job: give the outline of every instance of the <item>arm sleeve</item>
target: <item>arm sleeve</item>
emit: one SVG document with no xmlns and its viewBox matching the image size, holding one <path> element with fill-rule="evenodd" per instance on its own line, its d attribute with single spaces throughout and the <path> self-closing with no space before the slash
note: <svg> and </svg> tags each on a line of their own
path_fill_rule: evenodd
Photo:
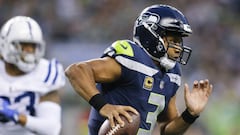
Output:
<svg viewBox="0 0 240 135">
<path fill-rule="evenodd" d="M 60 105 L 53 102 L 45 101 L 43 102 L 41 102 L 37 108 L 35 117 L 33 116 L 28 115 L 27 117 L 27 121 L 25 127 L 33 132 L 34 132 L 41 135 L 59 135 L 61 130 L 61 109 Z"/>
</svg>

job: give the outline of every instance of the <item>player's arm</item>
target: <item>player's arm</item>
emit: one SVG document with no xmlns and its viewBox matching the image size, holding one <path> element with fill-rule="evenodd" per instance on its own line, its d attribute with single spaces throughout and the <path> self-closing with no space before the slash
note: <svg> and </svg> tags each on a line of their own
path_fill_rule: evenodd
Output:
<svg viewBox="0 0 240 135">
<path fill-rule="evenodd" d="M 186 105 L 186 110 L 180 115 L 178 115 L 178 113 L 175 102 L 176 100 L 176 96 L 175 96 L 171 99 L 168 107 L 168 111 L 162 116 L 162 120 L 161 117 L 158 122 L 159 122 L 160 131 L 162 135 L 176 135 L 183 134 L 189 127 L 199 116 L 200 114 L 204 109 L 208 101 L 209 96 L 212 92 L 213 87 L 209 82 L 208 80 L 204 80 L 199 81 L 195 81 L 193 87 L 192 91 L 190 92 L 187 84 L 185 84 L 184 89 L 184 97 Z"/>
<path fill-rule="evenodd" d="M 184 121 L 179 114 L 179 113 L 176 106 L 176 95 L 170 99 L 170 100 L 167 111 L 159 115 L 158 119 L 158 123 L 156 128 L 154 132 L 155 134 L 159 134 L 159 130 L 160 128 L 161 135 L 167 135 L 169 134 L 174 135 L 178 135 L 184 133 L 187 129 L 191 125 L 185 122 Z"/>
<path fill-rule="evenodd" d="M 127 112 L 127 111 L 131 111 L 135 113 L 137 113 L 137 111 L 131 107 L 129 106 L 120 106 L 114 105 L 114 106 L 107 103 L 104 98 L 100 95 L 99 91 L 96 87 L 96 83 L 103 83 L 112 82 L 120 78 L 121 74 L 121 67 L 119 63 L 117 63 L 115 59 L 109 57 L 105 57 L 103 58 L 95 59 L 70 65 L 65 71 L 66 75 L 76 92 L 92 105 L 95 109 L 99 111 L 102 116 L 106 117 L 110 120 L 111 126 L 114 126 L 114 119 L 115 119 L 123 126 L 124 122 L 121 119 L 119 115 L 120 114 L 124 115 L 129 121 L 131 121 L 131 117 Z"/>
<path fill-rule="evenodd" d="M 58 90 L 55 90 L 48 93 L 40 98 L 40 102 L 38 106 L 36 108 L 36 116 L 33 116 L 21 114 L 19 116 L 19 124 L 27 128 L 33 132 L 35 132 L 39 134 L 52 135 L 58 135 L 60 134 L 61 126 L 61 108 L 59 104 L 60 103 L 60 99 L 59 95 Z"/>
<path fill-rule="evenodd" d="M 118 79 L 120 77 L 121 73 L 121 68 L 119 64 L 113 59 L 109 57 L 105 57 L 105 58 L 94 59 L 89 61 L 82 62 L 70 65 L 65 71 L 66 75 L 76 92 L 81 96 L 87 101 L 88 101 L 92 98 L 91 97 L 99 93 L 99 92 L 96 87 L 96 82 L 111 82 Z"/>
</svg>

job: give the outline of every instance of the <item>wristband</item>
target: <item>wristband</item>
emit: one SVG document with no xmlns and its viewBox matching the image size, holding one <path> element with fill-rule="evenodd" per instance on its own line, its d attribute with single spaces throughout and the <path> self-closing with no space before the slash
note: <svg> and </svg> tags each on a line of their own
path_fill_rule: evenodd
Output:
<svg viewBox="0 0 240 135">
<path fill-rule="evenodd" d="M 196 116 L 191 115 L 187 109 L 185 109 L 185 110 L 181 115 L 181 116 L 186 123 L 192 124 L 199 116 L 200 115 Z"/>
<path fill-rule="evenodd" d="M 105 104 L 107 104 L 106 100 L 104 98 L 101 94 L 97 94 L 95 95 L 89 100 L 89 104 L 93 106 L 97 111 L 101 111 L 100 110 Z"/>
</svg>

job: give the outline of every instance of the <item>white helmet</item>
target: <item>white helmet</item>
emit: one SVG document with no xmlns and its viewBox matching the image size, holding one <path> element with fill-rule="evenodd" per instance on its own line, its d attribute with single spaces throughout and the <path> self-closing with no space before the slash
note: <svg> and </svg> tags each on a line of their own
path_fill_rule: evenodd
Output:
<svg viewBox="0 0 240 135">
<path fill-rule="evenodd" d="M 0 33 L 1 37 L 0 49 L 2 57 L 6 62 L 16 65 L 21 71 L 26 72 L 32 71 L 36 66 L 41 58 L 44 56 L 45 50 L 45 43 L 43 39 L 43 36 L 42 31 L 39 25 L 36 21 L 29 17 L 23 16 L 16 16 L 7 21 L 3 26 Z M 36 44 L 35 53 L 29 53 L 23 52 L 20 43 L 32 43 Z"/>
</svg>

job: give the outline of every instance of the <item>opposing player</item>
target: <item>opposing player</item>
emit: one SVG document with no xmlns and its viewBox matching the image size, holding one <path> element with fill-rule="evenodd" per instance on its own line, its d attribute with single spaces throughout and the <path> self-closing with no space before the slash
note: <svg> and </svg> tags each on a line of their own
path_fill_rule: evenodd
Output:
<svg viewBox="0 0 240 135">
<path fill-rule="evenodd" d="M 1 88 L 0 93 L 0 135 L 33 135 L 37 134 L 48 135 L 59 135 L 61 130 L 61 113 L 60 100 L 58 90 L 64 86 L 65 82 L 65 77 L 62 65 L 55 59 L 49 60 L 43 58 L 45 51 L 45 43 L 43 37 L 42 31 L 38 23 L 32 18 L 25 16 L 16 16 L 7 21 L 3 26 L 1 30 L 0 53 L 1 57 L 0 66 L 0 84 Z"/>
<path fill-rule="evenodd" d="M 100 126 L 106 118 L 110 120 L 111 126 L 115 126 L 118 123 L 124 126 L 124 122 L 120 119 L 119 115 L 124 115 L 130 121 L 132 120 L 127 111 L 131 111 L 135 113 L 140 113 L 141 117 L 140 127 L 138 131 L 138 135 L 162 134 L 166 135 L 171 134 L 183 134 L 187 129 L 199 116 L 208 102 L 208 98 L 212 91 L 212 86 L 207 79 L 194 82 L 192 90 L 190 92 L 188 84 L 184 84 L 186 109 L 180 116 L 178 113 L 177 108 L 175 103 L 176 99 L 176 93 L 181 83 L 181 73 L 180 64 L 186 65 L 191 53 L 191 49 L 183 45 L 183 37 L 189 36 L 192 32 L 186 18 L 180 11 L 173 7 L 166 5 L 154 5 L 144 9 L 136 21 L 134 28 L 134 41 L 126 40 L 119 40 L 115 42 L 109 47 L 105 51 L 101 58 L 94 59 L 73 64 L 68 67 L 65 72 L 76 92 L 89 102 L 92 106 L 89 122 L 89 131 L 90 135 L 97 135 Z M 114 120 L 118 121 L 115 124 Z M 98 83 L 97 87 L 94 85 Z"/>
</svg>

